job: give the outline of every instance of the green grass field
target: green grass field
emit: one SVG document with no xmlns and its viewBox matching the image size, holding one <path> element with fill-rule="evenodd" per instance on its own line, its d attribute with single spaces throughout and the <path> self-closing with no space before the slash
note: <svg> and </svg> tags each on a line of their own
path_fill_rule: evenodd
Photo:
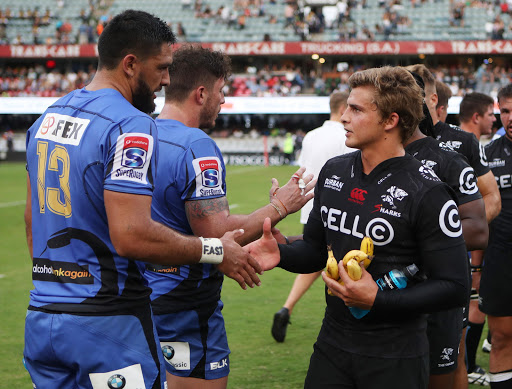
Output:
<svg viewBox="0 0 512 389">
<path fill-rule="evenodd" d="M 228 387 L 232 389 L 295 389 L 302 388 L 314 342 L 320 327 L 325 307 L 323 292 L 323 282 L 317 281 L 295 308 L 285 343 L 276 343 L 271 336 L 270 331 L 273 315 L 284 303 L 295 276 L 280 269 L 276 269 L 261 276 L 262 283 L 260 287 L 244 291 L 232 280 L 226 278 L 222 295 L 225 304 L 224 313 L 231 352 L 231 372 Z M 25 238 L 23 215 L 26 192 L 26 174 L 24 164 L 4 163 L 0 165 L 0 180 L 4 187 L 0 192 L 0 249 L 0 350 L 0 388 L 19 389 L 32 388 L 31 381 L 22 363 L 24 320 L 31 284 L 31 266 Z M 290 166 L 278 167 L 228 167 L 228 197 L 233 213 L 247 213 L 267 203 L 271 177 L 276 177 L 282 185 L 287 182 L 295 168 Z M 297 213 L 286 219 L 278 226 L 285 235 L 299 234 L 302 230 Z M 488 365 L 488 355 L 479 352 L 478 361 L 485 369 Z"/>
</svg>

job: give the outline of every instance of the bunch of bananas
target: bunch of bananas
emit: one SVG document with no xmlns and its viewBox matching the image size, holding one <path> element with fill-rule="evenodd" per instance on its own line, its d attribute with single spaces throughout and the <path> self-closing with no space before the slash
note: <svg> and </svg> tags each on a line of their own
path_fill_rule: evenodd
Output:
<svg viewBox="0 0 512 389">
<path fill-rule="evenodd" d="M 342 263 L 351 279 L 355 281 L 359 280 L 362 276 L 362 270 L 360 266 L 361 262 L 364 266 L 366 270 L 375 256 L 373 255 L 374 249 L 373 240 L 366 235 L 361 242 L 361 246 L 359 250 L 351 250 L 343 258 Z M 328 248 L 328 258 L 325 270 L 328 277 L 342 283 L 339 276 L 338 267 L 338 262 L 334 256 L 330 246 Z M 328 294 L 332 295 L 332 291 L 328 290 Z"/>
</svg>

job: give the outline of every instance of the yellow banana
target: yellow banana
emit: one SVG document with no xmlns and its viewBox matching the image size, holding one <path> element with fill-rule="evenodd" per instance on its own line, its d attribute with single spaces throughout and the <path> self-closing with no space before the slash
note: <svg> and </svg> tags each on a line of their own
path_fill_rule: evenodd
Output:
<svg viewBox="0 0 512 389">
<path fill-rule="evenodd" d="M 364 252 L 370 256 L 373 256 L 374 254 L 374 244 L 372 238 L 368 236 L 365 236 L 362 241 L 360 250 Z"/>
<path fill-rule="evenodd" d="M 371 260 L 374 257 L 367 256 L 369 255 L 360 250 L 351 250 L 344 256 L 343 261 L 343 265 L 346 266 L 350 259 L 354 259 L 359 263 L 363 262 L 366 268 L 366 264 L 365 262 L 368 262 L 368 266 L 370 264 Z"/>
<path fill-rule="evenodd" d="M 338 262 L 334 256 L 332 251 L 330 247 L 328 249 L 328 259 L 326 265 L 325 271 L 328 277 L 337 280 L 339 279 L 338 264 Z"/>
<path fill-rule="evenodd" d="M 358 261 L 353 258 L 351 258 L 347 263 L 347 271 L 350 278 L 355 281 L 359 280 L 362 276 L 362 270 Z"/>
</svg>

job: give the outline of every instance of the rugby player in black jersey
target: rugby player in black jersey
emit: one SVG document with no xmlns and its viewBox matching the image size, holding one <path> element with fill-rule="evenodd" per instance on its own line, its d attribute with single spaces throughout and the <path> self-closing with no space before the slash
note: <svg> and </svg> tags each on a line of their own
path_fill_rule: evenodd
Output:
<svg viewBox="0 0 512 389">
<path fill-rule="evenodd" d="M 502 200 L 502 208 L 499 216 L 490 223 L 489 243 L 484 255 L 484 263 L 480 286 L 480 310 L 488 315 L 488 323 L 492 336 L 492 345 L 489 364 L 489 370 L 491 389 L 512 388 L 512 233 L 512 181 L 511 177 L 512 155 L 512 85 L 508 85 L 498 92 L 498 100 L 501 121 L 505 130 L 505 135 L 486 146 L 489 164 L 493 174 L 499 186 Z"/>
<path fill-rule="evenodd" d="M 267 271 L 276 266 L 298 273 L 309 273 L 324 268 L 327 258 L 327 245 L 331 247 L 338 261 L 350 250 L 359 248 L 363 235 L 371 236 L 375 244 L 375 258 L 359 281 L 351 281 L 342 265 L 339 272 L 343 285 L 321 274 L 332 295 L 326 294 L 327 310 L 313 353 L 305 382 L 305 388 L 365 388 L 422 389 L 428 386 L 428 343 L 426 335 L 426 313 L 463 306 L 468 292 L 468 266 L 461 225 L 453 191 L 432 172 L 404 150 L 403 143 L 414 132 L 422 117 L 422 92 L 411 74 L 402 67 L 384 67 L 354 73 L 349 80 L 351 91 L 347 109 L 341 119 L 347 131 L 347 146 L 361 150 L 334 158 L 324 165 L 316 185 L 314 206 L 304 230 L 304 238 L 287 245 L 278 245 L 271 232 L 269 220 L 265 221 L 263 238 L 248 245 L 249 251 Z M 413 263 L 417 265 L 426 278 L 401 290 L 382 292 L 373 281 L 393 269 L 404 267 Z M 349 311 L 349 305 L 370 310 L 362 319 L 355 319 Z"/>
<path fill-rule="evenodd" d="M 476 175 L 464 156 L 458 153 L 441 149 L 438 141 L 430 137 L 425 136 L 418 127 L 412 136 L 405 143 L 405 150 L 419 160 L 427 167 L 431 168 L 441 180 L 449 185 L 456 193 L 464 239 L 468 250 L 483 249 L 487 246 L 488 234 L 484 203 L 481 195 L 478 191 Z M 434 313 L 428 316 L 428 327 L 427 331 L 430 349 L 430 370 L 429 389 L 453 389 L 460 342 L 462 338 L 463 310 L 459 308 L 449 310 Z M 422 126 L 430 124 L 431 120 L 423 120 Z M 423 81 L 415 76 L 418 83 L 423 88 Z M 425 115 L 430 116 L 428 109 Z"/>
<path fill-rule="evenodd" d="M 439 120 L 436 109 L 438 100 L 435 79 L 431 72 L 422 64 L 407 66 L 407 69 L 420 75 L 424 82 L 425 86 L 425 102 L 428 108 L 434 124 L 433 130 L 426 134 L 432 136 L 438 140 L 441 148 L 451 151 L 455 151 L 465 156 L 478 177 L 477 184 L 484 201 L 487 221 L 489 223 L 499 214 L 501 207 L 501 203 L 499 191 L 488 166 L 484 150 L 474 135 L 464 131 L 458 127 L 447 124 Z M 467 371 L 465 357 L 465 344 L 464 340 L 468 321 L 469 307 L 469 301 L 464 310 L 463 333 L 460 344 L 458 361 L 454 389 L 466 389 L 468 385 Z M 472 260 L 471 265 L 476 266 L 482 265 L 477 255 Z"/>
</svg>

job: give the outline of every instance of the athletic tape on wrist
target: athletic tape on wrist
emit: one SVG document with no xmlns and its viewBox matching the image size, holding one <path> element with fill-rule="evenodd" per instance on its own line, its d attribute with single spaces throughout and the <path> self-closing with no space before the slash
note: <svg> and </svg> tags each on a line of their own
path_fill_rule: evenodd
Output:
<svg viewBox="0 0 512 389">
<path fill-rule="evenodd" d="M 223 260 L 223 245 L 221 240 L 217 238 L 208 238 L 198 237 L 201 241 L 202 245 L 202 255 L 199 263 L 220 264 Z"/>
</svg>

